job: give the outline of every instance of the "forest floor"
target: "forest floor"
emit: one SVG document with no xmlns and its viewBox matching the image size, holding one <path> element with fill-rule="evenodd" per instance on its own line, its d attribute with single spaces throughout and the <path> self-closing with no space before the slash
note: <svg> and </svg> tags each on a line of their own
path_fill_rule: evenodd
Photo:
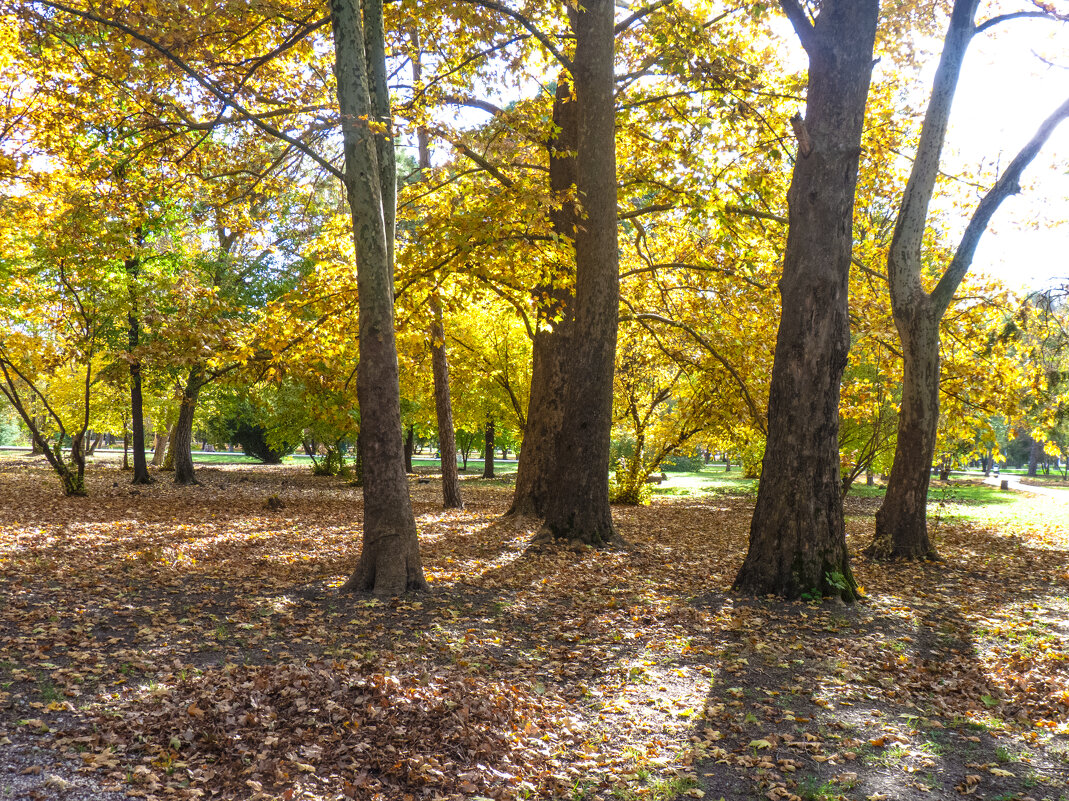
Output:
<svg viewBox="0 0 1069 801">
<path fill-rule="evenodd" d="M 442 511 L 438 483 L 411 484 L 430 593 L 386 602 L 337 593 L 359 550 L 360 491 L 340 480 L 313 478 L 305 467 L 199 467 L 200 486 L 178 489 L 167 479 L 136 489 L 118 469 L 97 467 L 89 474 L 87 499 L 64 499 L 54 478 L 35 461 L 0 461 L 0 798 L 457 799 L 879 799 L 1069 799 L 1069 507 L 1064 500 L 956 486 L 937 491 L 930 518 L 942 563 L 884 565 L 853 558 L 868 599 L 853 606 L 736 597 L 728 590 L 744 555 L 753 499 L 746 487 L 657 498 L 651 507 L 613 509 L 627 546 L 616 550 L 525 550 L 536 524 L 502 522 L 509 497 L 508 481 L 464 480 L 465 510 Z M 851 551 L 858 555 L 871 536 L 878 497 L 851 497 L 845 504 Z M 284 508 L 266 508 L 276 494 Z"/>
</svg>

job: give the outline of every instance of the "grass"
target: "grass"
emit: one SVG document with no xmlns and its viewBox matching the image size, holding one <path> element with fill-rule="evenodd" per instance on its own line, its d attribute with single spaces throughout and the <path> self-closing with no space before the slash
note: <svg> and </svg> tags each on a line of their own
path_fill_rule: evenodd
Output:
<svg viewBox="0 0 1069 801">
<path fill-rule="evenodd" d="M 667 479 L 660 484 L 653 487 L 653 494 L 664 496 L 684 496 L 708 494 L 737 495 L 747 495 L 756 492 L 757 480 L 743 477 L 741 469 L 736 467 L 729 473 L 725 472 L 722 465 L 710 465 L 698 471 L 681 471 L 665 472 Z"/>
</svg>

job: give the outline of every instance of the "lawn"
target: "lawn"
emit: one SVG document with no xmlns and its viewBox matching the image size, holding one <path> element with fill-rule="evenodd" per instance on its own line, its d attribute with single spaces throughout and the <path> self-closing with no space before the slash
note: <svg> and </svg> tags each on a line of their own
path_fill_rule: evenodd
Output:
<svg viewBox="0 0 1069 801">
<path fill-rule="evenodd" d="M 832 799 L 1069 798 L 1069 508 L 1060 501 L 959 484 L 932 491 L 932 534 L 944 562 L 882 565 L 857 556 L 871 537 L 877 498 L 854 492 L 846 499 L 848 538 L 866 601 L 853 606 L 744 598 L 729 591 L 743 557 L 753 501 L 752 483 L 719 473 L 672 474 L 648 508 L 613 508 L 626 547 L 605 551 L 525 548 L 538 523 L 500 519 L 509 502 L 509 482 L 464 478 L 465 510 L 442 510 L 438 479 L 426 469 L 411 485 L 431 593 L 385 602 L 336 592 L 358 557 L 361 493 L 342 480 L 311 477 L 306 465 L 216 465 L 200 467 L 198 487 L 178 488 L 166 480 L 135 489 L 115 467 L 95 466 L 89 474 L 89 498 L 64 500 L 48 472 L 24 459 L 4 459 L 0 475 L 0 787 L 19 797 L 60 798 L 81 788 L 92 798 L 402 799 Z M 284 508 L 265 506 L 277 494 Z"/>
</svg>

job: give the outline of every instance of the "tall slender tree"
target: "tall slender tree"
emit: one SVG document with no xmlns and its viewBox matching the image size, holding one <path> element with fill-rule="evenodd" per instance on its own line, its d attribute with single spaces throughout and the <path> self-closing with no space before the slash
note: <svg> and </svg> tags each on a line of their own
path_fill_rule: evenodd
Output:
<svg viewBox="0 0 1069 801">
<path fill-rule="evenodd" d="M 358 564 L 342 589 L 388 595 L 426 588 L 419 551 L 417 532 L 405 475 L 397 353 L 394 329 L 393 246 L 395 220 L 396 172 L 386 75 L 382 0 L 331 0 L 330 7 L 336 54 L 336 80 L 345 155 L 344 183 L 351 211 L 354 243 L 358 267 L 360 359 L 357 374 L 357 393 L 361 412 L 360 455 L 363 467 L 364 520 L 362 550 Z"/>
<path fill-rule="evenodd" d="M 893 316 L 901 341 L 904 369 L 896 451 L 884 501 L 876 516 L 876 535 L 867 552 L 873 557 L 923 559 L 937 556 L 928 536 L 926 514 L 928 489 L 939 424 L 940 324 L 970 266 L 982 235 L 1003 200 L 1019 191 L 1021 176 L 1059 124 L 1069 116 L 1069 99 L 1047 118 L 979 203 L 949 263 L 931 293 L 925 290 L 921 279 L 923 241 L 953 100 L 968 45 L 974 36 L 1001 22 L 1020 16 L 1048 15 L 1044 10 L 1000 15 L 980 24 L 975 23 L 979 0 L 955 0 L 910 176 L 903 195 L 888 256 L 888 276 Z"/>
</svg>

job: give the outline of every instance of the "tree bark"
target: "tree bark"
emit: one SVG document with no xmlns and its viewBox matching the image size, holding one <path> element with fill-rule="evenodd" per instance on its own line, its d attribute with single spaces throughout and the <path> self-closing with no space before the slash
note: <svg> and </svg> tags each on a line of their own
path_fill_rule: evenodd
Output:
<svg viewBox="0 0 1069 801">
<path fill-rule="evenodd" d="M 618 540 L 612 521 L 608 485 L 614 370 L 618 317 L 619 291 L 615 133 L 613 0 L 590 0 L 572 15 L 576 44 L 573 72 L 578 119 L 577 190 L 585 215 L 575 234 L 576 268 L 574 326 L 565 364 L 565 395 L 563 423 L 556 439 L 553 490 L 547 502 L 545 525 L 536 540 L 561 539 L 599 546 Z"/>
<path fill-rule="evenodd" d="M 493 417 L 487 416 L 484 433 L 484 464 L 482 478 L 494 478 L 494 467 L 495 427 Z"/>
<path fill-rule="evenodd" d="M 445 344 L 444 323 L 442 305 L 438 295 L 432 293 L 428 301 L 432 320 L 429 333 L 432 363 L 435 405 L 438 432 L 444 508 L 463 508 L 456 458 L 456 442 L 450 393 L 448 356 Z M 417 131 L 418 163 L 422 179 L 430 178 L 428 172 L 431 168 L 428 132 L 421 126 Z M 414 49 L 418 55 L 412 60 L 413 82 L 418 85 L 421 81 L 421 61 L 419 57 L 418 39 L 414 39 Z M 465 469 L 468 458 L 465 453 Z"/>
<path fill-rule="evenodd" d="M 205 382 L 202 367 L 194 366 L 190 371 L 183 393 L 179 414 L 174 430 L 174 443 L 173 447 L 175 476 L 174 483 L 178 485 L 194 485 L 198 483 L 195 477 L 192 455 L 192 433 L 196 406 L 200 391 Z"/>
<path fill-rule="evenodd" d="M 812 25 L 801 5 L 793 0 L 784 0 L 782 4 L 810 58 L 805 120 L 793 119 L 800 146 L 788 194 L 789 228 L 780 290 L 782 307 L 770 387 L 767 440 L 747 556 L 734 584 L 736 590 L 759 595 L 771 593 L 791 598 L 814 590 L 852 602 L 858 595 L 848 556 L 840 491 L 838 412 L 840 383 L 850 344 L 847 295 L 852 243 L 852 218 L 865 106 L 869 87 L 878 8 L 878 0 L 827 0 Z"/>
<path fill-rule="evenodd" d="M 173 423 L 165 432 L 156 434 L 157 439 L 155 444 L 152 462 L 153 466 L 164 469 L 169 469 L 165 467 L 165 457 L 172 451 L 175 427 Z M 172 465 L 170 469 L 173 469 L 173 458 Z"/>
<path fill-rule="evenodd" d="M 378 595 L 393 595 L 426 588 L 405 471 L 400 410 L 400 395 L 393 311 L 393 189 L 396 180 L 385 60 L 382 0 L 330 0 L 336 59 L 335 68 L 345 156 L 345 188 L 351 212 L 358 273 L 360 359 L 357 374 L 357 393 L 361 416 L 359 447 L 362 469 L 364 508 L 362 551 L 354 572 L 342 587 L 342 591 L 370 591 Z"/>
<path fill-rule="evenodd" d="M 456 441 L 450 396 L 448 359 L 445 345 L 442 306 L 437 296 L 432 295 L 429 301 L 432 318 L 430 337 L 435 404 L 437 420 L 444 508 L 463 508 L 458 474 Z M 465 470 L 467 465 L 467 453 L 464 458 Z"/>
<path fill-rule="evenodd" d="M 406 473 L 411 474 L 414 472 L 412 464 L 412 459 L 414 440 L 414 425 L 409 425 L 406 436 L 404 446 L 404 451 L 405 469 Z"/>
<path fill-rule="evenodd" d="M 1027 474 L 1030 477 L 1036 477 L 1038 470 L 1038 465 L 1043 448 L 1038 441 L 1033 438 L 1031 442 Z"/>
<path fill-rule="evenodd" d="M 140 269 L 140 257 L 135 256 L 125 261 L 128 294 L 130 303 L 128 314 L 128 341 L 130 356 L 132 445 L 134 473 L 132 479 L 132 485 L 150 484 L 153 480 L 149 474 L 145 450 L 145 441 L 142 386 L 141 365 L 136 352 L 139 342 L 140 329 L 137 302 L 136 284 Z M 126 458 L 126 448 L 124 444 L 124 463 Z M 124 431 L 124 443 L 126 439 Z"/>
<path fill-rule="evenodd" d="M 876 515 L 876 536 L 865 553 L 874 558 L 923 559 L 935 558 L 936 554 L 928 537 L 928 491 L 931 481 L 936 436 L 939 428 L 939 320 L 932 320 L 931 305 L 926 297 L 916 297 L 915 305 L 903 310 L 900 332 L 904 369 L 902 376 L 902 399 L 898 421 L 898 441 L 883 503 Z"/>
<path fill-rule="evenodd" d="M 875 536 L 866 553 L 875 558 L 934 558 L 936 554 L 928 538 L 926 526 L 927 494 L 939 416 L 939 325 L 970 266 L 978 243 L 992 216 L 1006 198 L 1019 191 L 1020 177 L 1056 128 L 1069 114 L 1069 100 L 1047 118 L 979 203 L 950 262 L 930 294 L 922 286 L 922 249 L 930 203 L 936 180 L 952 102 L 969 42 L 978 29 L 973 20 L 980 0 L 955 0 L 909 180 L 903 194 L 888 256 L 888 276 L 893 317 L 903 343 L 904 391 L 894 463 L 882 507 L 877 514 Z"/>
<path fill-rule="evenodd" d="M 554 468 L 556 436 L 563 422 L 565 386 L 564 381 L 564 361 L 570 337 L 574 301 L 570 291 L 561 285 L 563 278 L 550 276 L 537 290 L 538 302 L 537 328 L 532 345 L 532 373 L 527 414 L 512 503 L 507 515 L 544 517 Z M 560 204 L 549 213 L 553 231 L 560 241 L 573 241 L 578 223 L 578 212 L 572 196 L 576 182 L 576 151 L 578 144 L 578 113 L 567 72 L 558 77 L 553 109 L 554 136 L 548 141 L 550 189 Z M 560 270 L 569 274 L 575 269 L 574 262 L 560 265 Z"/>
</svg>

